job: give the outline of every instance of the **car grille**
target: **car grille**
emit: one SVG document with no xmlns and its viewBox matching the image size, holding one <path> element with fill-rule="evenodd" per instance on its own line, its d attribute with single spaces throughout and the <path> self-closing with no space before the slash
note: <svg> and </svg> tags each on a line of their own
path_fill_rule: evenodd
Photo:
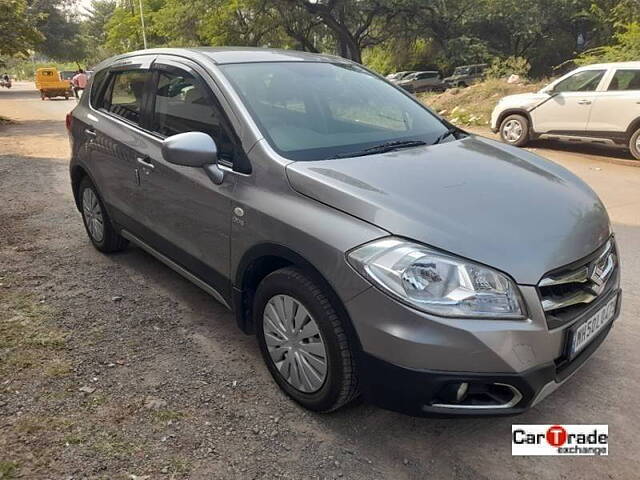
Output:
<svg viewBox="0 0 640 480">
<path fill-rule="evenodd" d="M 602 247 L 585 259 L 547 274 L 538 285 L 538 289 L 543 309 L 546 316 L 548 328 L 553 329 L 561 327 L 569 323 L 582 313 L 593 302 L 610 292 L 614 287 L 618 273 L 618 264 L 615 244 L 612 238 Z"/>
</svg>

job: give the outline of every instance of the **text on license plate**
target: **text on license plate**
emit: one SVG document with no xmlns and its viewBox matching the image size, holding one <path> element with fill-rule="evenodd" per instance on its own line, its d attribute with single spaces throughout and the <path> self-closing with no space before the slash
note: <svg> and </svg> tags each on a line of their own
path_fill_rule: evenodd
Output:
<svg viewBox="0 0 640 480">
<path fill-rule="evenodd" d="M 573 335 L 570 356 L 573 357 L 580 351 L 608 325 L 615 315 L 618 295 L 614 295 L 607 303 L 607 304 L 587 320 L 577 327 Z"/>
</svg>

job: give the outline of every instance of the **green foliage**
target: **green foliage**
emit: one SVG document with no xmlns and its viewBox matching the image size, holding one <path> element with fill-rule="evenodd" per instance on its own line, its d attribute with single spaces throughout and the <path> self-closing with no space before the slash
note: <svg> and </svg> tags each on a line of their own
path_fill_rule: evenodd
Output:
<svg viewBox="0 0 640 480">
<path fill-rule="evenodd" d="M 116 8 L 116 0 L 93 0 L 90 6 L 84 12 L 81 32 L 86 42 L 87 48 L 87 52 L 85 60 L 88 65 L 93 65 L 111 56 L 115 53 L 106 46 L 107 34 L 106 27 Z"/>
<path fill-rule="evenodd" d="M 126 0 L 116 7 L 106 23 L 105 28 L 107 32 L 105 47 L 116 54 L 144 48 L 139 3 L 135 0 Z M 169 44 L 169 37 L 160 30 L 155 28 L 154 21 L 157 17 L 158 12 L 165 6 L 165 0 L 143 0 L 143 11 L 145 19 L 147 43 L 148 49 Z M 193 4 L 188 5 L 196 12 Z"/>
<path fill-rule="evenodd" d="M 528 60 L 522 57 L 508 57 L 504 59 L 495 58 L 486 73 L 488 78 L 495 78 L 497 79 L 507 77 L 513 74 L 526 78 L 531 68 Z"/>
<path fill-rule="evenodd" d="M 2 36 L 0 40 L 0 56 L 12 56 L 18 54 L 26 55 L 30 49 L 40 41 L 44 39 L 35 27 L 36 18 L 28 9 L 26 0 L 0 0 L 0 32 L 2 32 Z"/>
<path fill-rule="evenodd" d="M 438 69 L 447 74 L 461 64 L 492 63 L 491 75 L 498 76 L 513 72 L 537 77 L 552 73 L 554 67 L 576 57 L 583 63 L 603 59 L 611 60 L 637 58 L 637 26 L 640 22 L 640 0 L 437 0 L 191 0 L 142 0 L 148 47 L 165 46 L 235 45 L 278 47 L 338 54 L 364 63 L 382 73 L 403 70 Z M 85 13 L 75 14 L 68 6 L 75 0 L 0 0 L 0 30 L 17 37 L 0 45 L 0 54 L 24 53 L 40 40 L 37 54 L 59 61 L 74 61 L 91 65 L 111 55 L 143 48 L 139 0 L 93 0 Z M 37 25 L 39 33 L 29 29 L 30 22 Z"/>
<path fill-rule="evenodd" d="M 86 43 L 80 32 L 81 28 L 79 19 L 66 10 L 65 0 L 31 0 L 31 11 L 37 12 L 37 29 L 43 35 L 43 40 L 36 45 L 38 52 L 47 57 L 62 61 L 81 61 L 86 55 Z"/>
<path fill-rule="evenodd" d="M 635 22 L 621 26 L 621 31 L 613 35 L 617 43 L 592 49 L 585 52 L 576 59 L 576 63 L 580 65 L 586 65 L 601 62 L 611 62 L 634 61 L 640 60 L 640 23 Z"/>
</svg>

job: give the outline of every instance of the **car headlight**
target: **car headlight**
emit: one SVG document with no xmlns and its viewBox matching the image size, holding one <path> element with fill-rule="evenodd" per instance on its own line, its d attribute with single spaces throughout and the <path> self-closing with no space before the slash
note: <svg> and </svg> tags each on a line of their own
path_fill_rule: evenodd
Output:
<svg viewBox="0 0 640 480">
<path fill-rule="evenodd" d="M 512 280 L 505 275 L 490 268 L 399 238 L 389 237 L 368 243 L 349 252 L 347 257 L 350 264 L 362 275 L 378 287 L 400 301 L 424 312 L 447 317 L 506 318 L 524 318 L 525 312 L 518 289 Z"/>
</svg>

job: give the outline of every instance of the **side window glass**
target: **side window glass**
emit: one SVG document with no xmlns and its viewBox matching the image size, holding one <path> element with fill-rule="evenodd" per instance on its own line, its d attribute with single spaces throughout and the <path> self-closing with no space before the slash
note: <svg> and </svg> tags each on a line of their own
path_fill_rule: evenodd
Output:
<svg viewBox="0 0 640 480">
<path fill-rule="evenodd" d="M 97 110 L 100 106 L 100 94 L 103 89 L 102 87 L 108 70 L 101 70 L 94 75 L 91 83 L 90 102 L 91 106 Z"/>
<path fill-rule="evenodd" d="M 132 71 L 119 71 L 112 74 L 111 81 L 108 89 L 104 96 L 102 104 L 102 108 L 133 123 L 139 124 L 142 110 L 143 95 L 146 84 L 150 76 L 150 72 L 138 70 Z"/>
<path fill-rule="evenodd" d="M 617 70 L 608 88 L 608 91 L 623 91 L 640 90 L 640 69 L 636 70 Z"/>
<path fill-rule="evenodd" d="M 160 71 L 155 96 L 152 130 L 166 137 L 185 132 L 198 131 L 209 134 L 215 141 L 221 158 L 231 160 L 234 148 L 232 140 L 224 124 L 224 118 L 217 104 L 210 93 L 191 75 L 185 72 L 179 73 Z"/>
<path fill-rule="evenodd" d="M 589 70 L 585 71 L 579 72 L 567 78 L 555 85 L 554 90 L 556 92 L 588 92 L 595 91 L 604 75 L 605 70 Z"/>
</svg>

